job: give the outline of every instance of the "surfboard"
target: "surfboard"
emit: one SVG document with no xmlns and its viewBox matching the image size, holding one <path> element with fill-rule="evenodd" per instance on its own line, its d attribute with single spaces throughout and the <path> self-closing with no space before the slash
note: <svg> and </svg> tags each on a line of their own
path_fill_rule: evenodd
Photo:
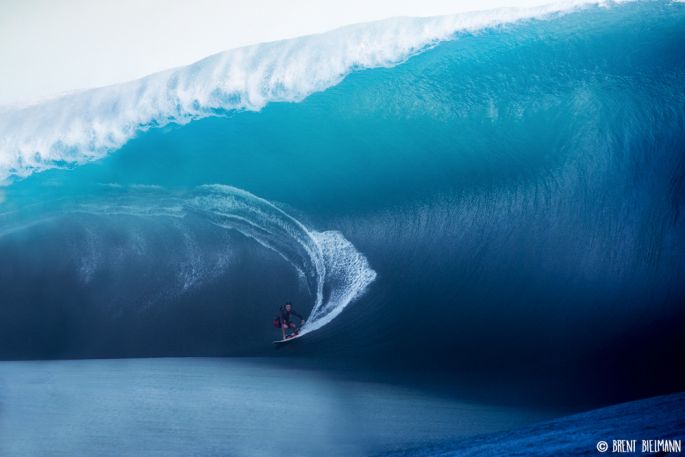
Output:
<svg viewBox="0 0 685 457">
<path fill-rule="evenodd" d="M 301 334 L 290 338 L 279 340 L 273 341 L 273 344 L 278 346 L 286 344 L 301 337 Z"/>
</svg>

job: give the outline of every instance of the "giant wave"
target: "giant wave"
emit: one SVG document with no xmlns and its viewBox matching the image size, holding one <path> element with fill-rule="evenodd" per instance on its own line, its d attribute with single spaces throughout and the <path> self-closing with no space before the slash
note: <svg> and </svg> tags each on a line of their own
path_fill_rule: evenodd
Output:
<svg viewBox="0 0 685 457">
<path fill-rule="evenodd" d="M 14 147 L 2 160 L 8 184 L 0 211 L 0 355 L 5 358 L 30 358 L 273 354 L 270 320 L 279 303 L 291 299 L 302 313 L 313 310 L 309 335 L 286 351 L 320 363 L 353 363 L 416 372 L 425 368 L 449 373 L 478 372 L 496 378 L 521 376 L 527 383 L 554 378 L 579 397 L 595 396 L 604 402 L 682 388 L 684 380 L 674 375 L 654 380 L 651 374 L 682 355 L 685 291 L 685 110 L 685 5 L 657 0 L 575 8 L 537 20 L 509 22 L 511 11 L 436 19 L 401 19 L 220 54 L 198 64 L 124 85 L 83 93 L 2 116 L 3 143 Z M 219 85 L 229 68 L 244 70 L 228 87 Z M 469 17 L 478 33 L 459 33 Z M 567 394 L 560 384 L 551 394 Z M 109 155 L 103 143 L 119 149 Z"/>
</svg>

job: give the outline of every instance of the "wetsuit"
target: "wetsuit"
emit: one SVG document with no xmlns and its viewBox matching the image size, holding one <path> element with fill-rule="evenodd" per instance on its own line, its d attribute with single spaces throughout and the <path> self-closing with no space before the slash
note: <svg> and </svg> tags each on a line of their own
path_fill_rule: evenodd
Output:
<svg viewBox="0 0 685 457">
<path fill-rule="evenodd" d="M 280 316 L 281 324 L 285 324 L 289 326 L 291 322 L 290 321 L 291 315 L 293 315 L 297 317 L 298 317 L 302 322 L 303 318 L 300 314 L 295 311 L 291 309 L 291 311 L 287 311 L 285 307 L 281 307 L 280 312 Z"/>
</svg>

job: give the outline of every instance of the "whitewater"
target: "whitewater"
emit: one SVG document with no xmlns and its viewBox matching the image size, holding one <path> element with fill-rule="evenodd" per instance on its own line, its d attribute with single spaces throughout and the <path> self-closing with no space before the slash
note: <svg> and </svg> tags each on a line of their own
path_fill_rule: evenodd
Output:
<svg viewBox="0 0 685 457">
<path fill-rule="evenodd" d="M 366 289 L 376 278 L 376 272 L 370 267 L 366 258 L 338 231 L 318 232 L 307 227 L 275 205 L 246 191 L 225 185 L 205 185 L 184 194 L 169 191 L 157 186 L 123 186 L 108 186 L 106 199 L 101 194 L 97 200 L 83 198 L 77 203 L 50 203 L 50 208 L 43 210 L 40 218 L 36 220 L 32 215 L 0 214 L 0 238 L 69 214 L 101 215 L 105 217 L 168 218 L 183 219 L 190 214 L 198 216 L 223 229 L 234 230 L 275 252 L 289 263 L 296 270 L 314 298 L 314 303 L 305 324 L 300 329 L 301 336 L 318 329 L 332 321 L 349 304 L 364 293 Z M 94 269 L 92 265 L 81 272 L 85 282 L 89 281 Z M 192 278 L 181 285 L 181 290 L 187 290 L 194 282 Z M 217 276 L 204 271 L 203 276 Z"/>
</svg>

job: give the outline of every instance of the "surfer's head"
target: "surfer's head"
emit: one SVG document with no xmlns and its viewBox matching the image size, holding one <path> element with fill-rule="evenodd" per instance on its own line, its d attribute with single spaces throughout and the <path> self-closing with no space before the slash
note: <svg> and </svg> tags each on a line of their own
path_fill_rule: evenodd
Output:
<svg viewBox="0 0 685 457">
<path fill-rule="evenodd" d="M 291 311 L 292 309 L 292 303 L 290 302 L 286 302 L 285 305 L 285 307 L 287 311 Z"/>
</svg>

